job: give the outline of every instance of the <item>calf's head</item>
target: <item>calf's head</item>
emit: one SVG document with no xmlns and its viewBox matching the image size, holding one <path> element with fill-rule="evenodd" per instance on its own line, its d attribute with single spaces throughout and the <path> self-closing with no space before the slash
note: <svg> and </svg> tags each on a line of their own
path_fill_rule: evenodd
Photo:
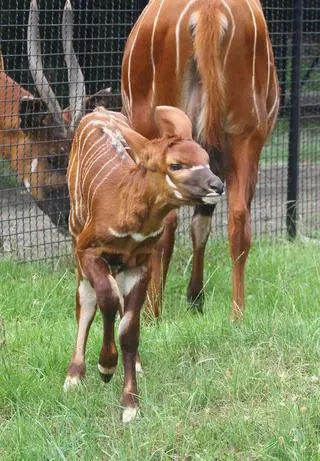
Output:
<svg viewBox="0 0 320 461">
<path fill-rule="evenodd" d="M 192 139 L 192 124 L 187 115 L 179 109 L 167 106 L 158 106 L 155 110 L 155 121 L 160 135 L 159 139 L 150 141 L 127 127 L 122 128 L 123 134 L 131 150 L 133 159 L 147 169 L 163 173 L 165 180 L 165 189 L 168 202 L 178 206 L 185 204 L 191 205 L 199 203 L 208 204 L 215 204 L 224 192 L 224 186 L 221 180 L 210 170 L 208 153 Z"/>
</svg>

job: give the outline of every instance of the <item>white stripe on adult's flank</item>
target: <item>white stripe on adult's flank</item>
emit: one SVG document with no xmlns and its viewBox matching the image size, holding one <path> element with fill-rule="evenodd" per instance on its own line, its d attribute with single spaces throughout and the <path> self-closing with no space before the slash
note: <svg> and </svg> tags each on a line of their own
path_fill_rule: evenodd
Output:
<svg viewBox="0 0 320 461">
<path fill-rule="evenodd" d="M 279 102 L 278 86 L 277 81 L 276 71 L 274 71 L 273 77 L 274 75 L 275 91 L 276 91 L 275 100 L 273 105 L 271 109 L 268 114 L 268 119 L 270 118 L 273 113 Z"/>
<path fill-rule="evenodd" d="M 155 94 L 155 86 L 156 72 L 154 54 L 154 39 L 157 25 L 159 16 L 163 5 L 165 0 L 161 0 L 160 6 L 155 17 L 153 27 L 151 41 L 151 47 L 150 51 L 152 67 L 152 90 L 151 107 L 153 107 L 154 100 Z"/>
<path fill-rule="evenodd" d="M 224 6 L 228 12 L 230 16 L 232 24 L 232 27 L 231 36 L 226 50 L 223 62 L 223 69 L 224 71 L 225 67 L 228 56 L 232 42 L 234 38 L 235 32 L 236 27 L 234 17 L 231 10 L 229 6 L 225 1 L 226 0 L 222 0 L 222 2 Z"/>
<path fill-rule="evenodd" d="M 259 13 L 265 29 L 266 46 L 267 56 L 267 77 L 266 96 L 267 99 L 269 92 L 271 67 L 270 56 L 271 55 L 269 47 L 269 37 L 267 24 L 264 15 L 263 11 L 260 4 L 256 0 L 252 0 Z"/>
<path fill-rule="evenodd" d="M 176 34 L 176 74 L 177 76 L 179 72 L 180 62 L 180 56 L 179 52 L 180 46 L 180 29 L 181 23 L 185 15 L 189 9 L 195 2 L 197 0 L 191 0 L 185 7 L 181 13 L 177 22 L 175 34 Z"/>
<path fill-rule="evenodd" d="M 151 1 L 150 1 L 143 11 L 140 17 L 140 22 L 136 31 L 135 37 L 134 37 L 130 51 L 128 61 L 128 70 L 127 68 L 128 75 L 127 73 L 129 92 L 129 96 L 128 100 L 130 113 L 128 118 L 132 120 L 132 97 L 131 76 L 131 64 L 132 56 L 133 52 L 139 32 L 144 18 L 153 2 Z"/>
<path fill-rule="evenodd" d="M 255 88 L 255 73 L 256 55 L 257 35 L 257 26 L 256 21 L 252 7 L 249 1 L 250 0 L 246 0 L 251 13 L 254 29 L 254 34 L 253 53 L 252 74 L 252 88 L 254 105 L 256 113 L 258 120 L 258 124 L 260 124 L 260 116 L 257 105 L 256 91 Z"/>
<path fill-rule="evenodd" d="M 270 52 L 268 42 L 269 42 L 268 35 L 266 37 L 267 58 L 267 63 L 268 67 L 267 74 L 267 79 L 266 96 L 266 100 L 268 97 L 269 92 L 270 78 Z"/>
</svg>

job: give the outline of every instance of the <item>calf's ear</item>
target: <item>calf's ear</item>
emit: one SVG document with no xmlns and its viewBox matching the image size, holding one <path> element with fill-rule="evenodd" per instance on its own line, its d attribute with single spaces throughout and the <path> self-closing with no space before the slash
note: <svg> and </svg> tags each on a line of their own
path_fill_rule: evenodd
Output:
<svg viewBox="0 0 320 461">
<path fill-rule="evenodd" d="M 122 134 L 128 145 L 130 149 L 128 153 L 134 161 L 138 164 L 143 163 L 143 152 L 150 141 L 146 138 L 141 135 L 128 126 L 124 125 L 121 125 L 121 130 Z"/>
<path fill-rule="evenodd" d="M 154 113 L 155 122 L 159 132 L 160 137 L 177 137 L 185 139 L 192 139 L 192 124 L 188 116 L 181 110 L 177 108 L 169 106 L 157 106 L 155 109 L 155 115 Z"/>
</svg>

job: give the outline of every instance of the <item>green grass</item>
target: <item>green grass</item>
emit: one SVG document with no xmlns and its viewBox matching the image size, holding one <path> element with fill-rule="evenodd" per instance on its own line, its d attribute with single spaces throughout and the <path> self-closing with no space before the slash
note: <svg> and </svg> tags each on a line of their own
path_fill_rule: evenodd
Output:
<svg viewBox="0 0 320 461">
<path fill-rule="evenodd" d="M 204 315 L 190 314 L 184 297 L 189 270 L 189 248 L 181 248 L 176 252 L 170 274 L 163 317 L 158 324 L 142 324 L 141 351 L 145 374 L 139 380 L 142 415 L 140 419 L 125 427 L 120 422 L 119 400 L 123 373 L 121 364 L 112 381 L 107 385 L 100 380 L 97 371 L 97 361 L 101 340 L 101 321 L 99 315 L 91 329 L 87 358 L 87 380 L 79 391 L 65 395 L 62 390 L 66 369 L 73 347 L 75 332 L 73 299 L 74 295 L 74 276 L 72 268 L 54 270 L 44 265 L 21 265 L 8 261 L 0 261 L 1 279 L 0 290 L 2 331 L 0 339 L 0 460 L 38 460 L 157 460 L 187 461 L 194 460 L 320 460 L 320 319 L 319 312 L 320 290 L 320 247 L 313 244 L 257 242 L 252 250 L 247 267 L 247 309 L 244 321 L 234 325 L 228 320 L 231 293 L 228 249 L 226 243 L 217 243 L 209 248 L 206 263 L 206 306 Z"/>
</svg>

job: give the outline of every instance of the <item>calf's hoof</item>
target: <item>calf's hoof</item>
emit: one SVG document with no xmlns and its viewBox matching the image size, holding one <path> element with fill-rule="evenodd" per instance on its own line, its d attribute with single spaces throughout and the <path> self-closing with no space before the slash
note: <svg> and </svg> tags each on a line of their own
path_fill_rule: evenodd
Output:
<svg viewBox="0 0 320 461">
<path fill-rule="evenodd" d="M 67 392 L 72 389 L 74 389 L 80 386 L 81 384 L 81 378 L 78 376 L 67 376 L 64 383 L 63 388 L 64 391 Z"/>
<path fill-rule="evenodd" d="M 125 407 L 122 413 L 122 420 L 123 424 L 127 424 L 138 418 L 140 414 L 139 407 Z"/>
<path fill-rule="evenodd" d="M 98 364 L 98 368 L 101 379 L 106 383 L 110 382 L 116 369 L 116 366 L 109 368 L 101 366 L 103 365 Z"/>
</svg>

